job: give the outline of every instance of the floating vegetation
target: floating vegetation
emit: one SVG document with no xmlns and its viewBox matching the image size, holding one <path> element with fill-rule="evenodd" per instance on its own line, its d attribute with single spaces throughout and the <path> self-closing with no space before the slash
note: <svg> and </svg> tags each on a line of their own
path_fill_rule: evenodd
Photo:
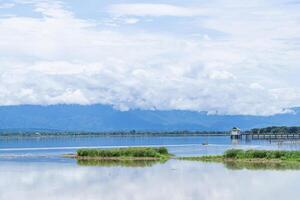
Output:
<svg viewBox="0 0 300 200">
<path fill-rule="evenodd" d="M 222 155 L 217 155 L 194 157 L 182 157 L 178 159 L 183 160 L 197 161 L 208 162 L 216 162 L 223 163 L 229 169 L 277 169 L 296 170 L 300 170 L 300 151 L 284 151 L 262 150 L 250 150 L 232 149 L 227 151 Z"/>
<path fill-rule="evenodd" d="M 223 157 L 229 159 L 261 159 L 272 160 L 291 161 L 300 161 L 300 151 L 283 151 L 263 150 L 246 150 L 234 149 L 230 149 L 232 150 L 228 150 L 224 153 Z"/>
<path fill-rule="evenodd" d="M 167 148 L 163 147 L 153 148 L 155 147 L 128 147 L 130 148 L 126 148 L 104 149 L 81 149 L 77 150 L 77 154 L 75 155 L 65 155 L 65 157 L 69 157 L 78 159 L 79 160 L 136 160 L 166 160 L 170 158 L 172 156 L 168 152 Z"/>
</svg>

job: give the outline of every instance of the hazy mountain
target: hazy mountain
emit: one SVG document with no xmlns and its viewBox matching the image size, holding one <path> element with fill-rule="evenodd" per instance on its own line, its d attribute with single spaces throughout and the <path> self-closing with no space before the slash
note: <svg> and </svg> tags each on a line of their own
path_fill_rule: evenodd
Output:
<svg viewBox="0 0 300 200">
<path fill-rule="evenodd" d="M 209 130 L 228 130 L 234 126 L 244 129 L 277 125 L 294 126 L 300 126 L 300 109 L 295 107 L 295 114 L 281 114 L 267 117 L 253 116 L 234 116 L 208 115 L 204 112 L 179 111 L 175 110 L 171 111 L 153 111 L 135 110 L 123 112 L 116 110 L 109 106 L 101 105 L 93 105 L 87 106 L 71 105 L 37 106 L 27 105 L 22 106 L 0 106 L 0 129 L 5 130 L 41 130 L 96 131 L 123 130 Z"/>
</svg>

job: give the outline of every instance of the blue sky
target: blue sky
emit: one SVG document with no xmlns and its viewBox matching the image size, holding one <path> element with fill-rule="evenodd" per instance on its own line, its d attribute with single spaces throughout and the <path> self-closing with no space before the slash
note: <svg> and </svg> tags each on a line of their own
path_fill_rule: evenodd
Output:
<svg viewBox="0 0 300 200">
<path fill-rule="evenodd" d="M 0 8 L 0 105 L 36 104 L 40 105 L 61 104 L 109 104 L 120 110 L 137 109 L 182 110 L 207 111 L 212 114 L 236 114 L 269 115 L 285 112 L 290 112 L 288 108 L 300 106 L 300 11 L 300 1 L 276 0 L 256 0 L 248 1 L 234 0 L 140 1 L 121 0 L 117 1 L 75 0 L 56 1 L 30 0 L 1 0 Z"/>
</svg>

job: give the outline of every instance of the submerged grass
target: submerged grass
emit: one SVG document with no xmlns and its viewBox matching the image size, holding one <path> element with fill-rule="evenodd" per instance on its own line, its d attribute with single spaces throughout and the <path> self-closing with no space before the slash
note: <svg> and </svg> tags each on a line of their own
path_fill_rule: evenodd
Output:
<svg viewBox="0 0 300 200">
<path fill-rule="evenodd" d="M 177 159 L 182 160 L 197 161 L 209 161 L 214 160 L 215 162 L 220 161 L 220 162 L 223 161 L 223 157 L 224 159 L 223 155 L 213 155 L 209 156 L 205 156 L 191 157 L 180 157 Z"/>
<path fill-rule="evenodd" d="M 167 148 L 163 147 L 156 148 L 150 147 L 132 147 L 128 148 L 107 149 L 81 149 L 77 150 L 77 157 L 82 158 L 101 158 L 106 159 L 104 158 L 111 159 L 117 158 L 122 159 L 135 159 L 133 158 L 140 159 L 167 159 L 171 156 L 168 152 Z"/>
</svg>

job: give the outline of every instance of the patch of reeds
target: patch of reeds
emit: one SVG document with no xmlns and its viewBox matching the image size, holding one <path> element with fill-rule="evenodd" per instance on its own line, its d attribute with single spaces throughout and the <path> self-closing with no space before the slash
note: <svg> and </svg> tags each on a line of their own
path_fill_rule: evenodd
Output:
<svg viewBox="0 0 300 200">
<path fill-rule="evenodd" d="M 239 162 L 262 163 L 267 163 L 292 162 L 296 163 L 300 162 L 300 151 L 293 151 L 259 150 L 247 150 L 235 149 L 232 149 L 225 151 L 223 155 L 210 155 L 206 156 L 190 157 L 183 157 L 178 159 L 185 160 L 195 161 L 214 162 L 234 162 L 238 161 Z"/>
<path fill-rule="evenodd" d="M 162 147 L 155 148 L 151 147 L 129 147 L 131 148 L 126 148 L 106 149 L 81 149 L 77 150 L 77 156 L 80 157 L 91 157 L 112 158 L 116 158 L 118 157 L 123 158 L 121 157 L 130 158 L 166 158 L 170 156 L 167 149 L 168 148 Z"/>
<path fill-rule="evenodd" d="M 289 151 L 261 150 L 244 150 L 236 149 L 233 149 L 225 151 L 224 156 L 225 159 L 258 159 L 279 160 L 296 161 L 300 161 L 300 151 Z"/>
</svg>

